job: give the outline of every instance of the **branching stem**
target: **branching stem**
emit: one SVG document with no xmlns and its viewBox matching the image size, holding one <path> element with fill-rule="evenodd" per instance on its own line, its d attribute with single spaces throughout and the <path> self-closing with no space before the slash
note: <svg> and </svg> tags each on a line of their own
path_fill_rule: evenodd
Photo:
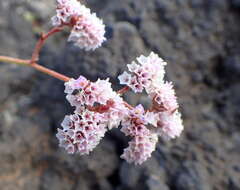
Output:
<svg viewBox="0 0 240 190">
<path fill-rule="evenodd" d="M 0 62 L 10 63 L 15 64 L 23 65 L 32 67 L 39 71 L 49 75 L 53 77 L 63 81 L 65 82 L 69 81 L 70 78 L 64 75 L 52 70 L 42 66 L 36 63 L 31 63 L 31 60 L 26 60 L 15 58 L 4 56 L 0 56 Z"/>
<path fill-rule="evenodd" d="M 124 87 L 116 92 L 119 94 L 123 94 L 129 91 L 130 88 L 127 86 Z"/>
<path fill-rule="evenodd" d="M 62 81 L 66 82 L 70 80 L 70 78 L 53 70 L 47 68 L 38 64 L 37 63 L 39 59 L 39 54 L 43 46 L 48 38 L 58 32 L 62 31 L 63 29 L 64 24 L 61 26 L 52 28 L 50 31 L 45 34 L 42 33 L 41 36 L 37 42 L 33 51 L 31 59 L 29 60 L 22 59 L 9 57 L 7 56 L 1 56 L 0 54 L 0 62 L 10 63 L 13 64 L 17 64 L 31 67 L 41 72 L 49 75 Z M 116 92 L 119 94 L 123 94 L 130 90 L 128 86 L 126 86 Z M 101 107 L 95 107 L 91 108 L 92 110 L 101 112 L 103 111 L 105 107 L 103 106 L 99 106 Z M 124 105 L 130 109 L 133 109 L 133 107 L 126 102 L 124 102 Z"/>
<path fill-rule="evenodd" d="M 60 27 L 55 27 L 51 29 L 48 33 L 44 34 L 42 33 L 36 45 L 32 54 L 31 63 L 32 64 L 37 62 L 39 58 L 39 55 L 40 51 L 42 48 L 46 40 L 52 35 L 63 30 L 63 26 L 58 26 Z"/>
</svg>

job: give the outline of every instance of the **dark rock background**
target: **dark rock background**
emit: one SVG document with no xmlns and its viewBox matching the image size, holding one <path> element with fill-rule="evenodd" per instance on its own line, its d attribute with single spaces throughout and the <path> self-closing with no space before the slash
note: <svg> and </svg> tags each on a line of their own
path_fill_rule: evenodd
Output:
<svg viewBox="0 0 240 190">
<path fill-rule="evenodd" d="M 82 74 L 92 80 L 109 77 L 115 88 L 120 88 L 116 76 L 126 68 L 126 64 L 141 54 L 147 54 L 152 50 L 160 55 L 169 62 L 167 69 L 167 78 L 174 82 L 183 115 L 185 130 L 180 138 L 169 142 L 160 140 L 157 149 L 153 154 L 152 158 L 140 166 L 129 165 L 118 157 L 127 145 L 127 139 L 117 130 L 110 131 L 99 145 L 89 156 L 67 155 L 64 150 L 58 148 L 57 141 L 55 137 L 56 130 L 65 115 L 71 112 L 71 108 L 65 99 L 63 91 L 64 87 L 62 82 L 28 68 L 1 63 L 0 70 L 0 190 L 103 190 L 213 190 L 240 190 L 240 184 L 240 42 L 240 0 L 235 0 L 85 0 L 87 4 L 103 18 L 107 26 L 107 35 L 108 40 L 102 47 L 93 52 L 84 52 L 66 42 L 68 31 L 51 38 L 41 52 L 40 64 L 47 66 L 74 78 Z M 50 28 L 49 20 L 54 13 L 54 0 L 0 0 L 0 54 L 23 58 L 29 58 L 40 31 Z M 143 103 L 147 101 L 145 96 L 129 94 L 125 98 L 133 104 Z"/>
</svg>

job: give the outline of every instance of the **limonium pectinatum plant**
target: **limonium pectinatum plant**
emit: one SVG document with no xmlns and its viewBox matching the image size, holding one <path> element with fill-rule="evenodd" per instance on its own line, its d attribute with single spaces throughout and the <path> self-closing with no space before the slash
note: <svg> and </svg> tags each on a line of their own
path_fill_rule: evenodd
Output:
<svg viewBox="0 0 240 190">
<path fill-rule="evenodd" d="M 27 60 L 14 58 L 5 56 L 0 56 L 0 62 L 20 64 L 32 67 L 51 76 L 64 81 L 66 98 L 70 105 L 74 107 L 74 112 L 66 115 L 57 131 L 56 136 L 59 142 L 59 146 L 63 148 L 70 154 L 89 154 L 98 144 L 108 130 L 119 127 L 121 132 L 130 138 L 129 146 L 123 150 L 121 157 L 130 163 L 141 164 L 149 158 L 155 149 L 159 137 L 170 139 L 179 137 L 183 129 L 181 116 L 178 110 L 178 105 L 172 83 L 164 79 L 166 62 L 153 52 L 146 56 L 141 55 L 126 66 L 126 70 L 118 77 L 119 81 L 123 88 L 116 92 L 112 88 L 109 79 L 99 79 L 96 81 L 91 81 L 81 75 L 76 79 L 68 77 L 55 71 L 49 69 L 38 64 L 40 50 L 48 38 L 58 32 L 62 31 L 65 27 L 69 27 L 71 30 L 68 40 L 72 42 L 81 49 L 88 51 L 93 50 L 101 46 L 106 39 L 104 36 L 105 31 L 105 27 L 102 20 L 97 17 L 91 10 L 76 0 L 57 0 L 56 11 L 56 15 L 51 18 L 53 28 L 45 34 L 42 33 L 33 51 L 31 59 Z M 131 89 L 135 93 L 146 93 L 151 102 L 150 108 L 146 109 L 141 105 L 133 106 L 124 101 L 122 95 Z"/>
</svg>

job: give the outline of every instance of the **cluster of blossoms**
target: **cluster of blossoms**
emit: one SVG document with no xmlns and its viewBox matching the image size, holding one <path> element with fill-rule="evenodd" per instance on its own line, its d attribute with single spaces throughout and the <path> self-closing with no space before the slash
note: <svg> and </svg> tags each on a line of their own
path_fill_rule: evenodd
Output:
<svg viewBox="0 0 240 190">
<path fill-rule="evenodd" d="M 55 26 L 60 26 L 67 25 L 73 28 L 70 35 L 68 39 L 68 41 L 74 42 L 75 44 L 76 45 L 82 49 L 89 50 L 93 50 L 99 47 L 106 40 L 104 36 L 105 32 L 105 27 L 101 19 L 98 18 L 95 13 L 91 13 L 90 9 L 81 4 L 80 3 L 79 1 L 75 0 L 57 0 L 57 7 L 56 11 L 57 13 L 56 15 L 52 17 L 52 24 Z"/>
<path fill-rule="evenodd" d="M 159 136 L 169 139 L 177 137 L 181 134 L 183 128 L 181 116 L 177 110 L 178 106 L 173 87 L 171 83 L 164 81 L 164 66 L 167 64 L 153 52 L 147 57 L 141 56 L 137 59 L 138 63 L 134 62 L 128 65 L 129 73 L 125 72 L 119 76 L 120 83 L 126 85 L 135 92 L 142 92 L 144 88 L 152 102 L 152 107 L 147 111 L 140 105 L 133 107 L 127 104 L 122 98 L 119 93 L 114 92 L 108 79 L 104 80 L 99 79 L 95 82 L 88 81 L 85 77 L 81 76 L 77 79 L 71 79 L 65 83 L 65 89 L 66 97 L 70 104 L 75 107 L 74 115 L 66 116 L 62 124 L 62 129 L 58 129 L 57 137 L 60 143 L 60 146 L 65 148 L 69 153 L 73 153 L 77 152 L 81 154 L 87 154 L 95 148 L 107 130 L 121 126 L 121 131 L 127 136 L 131 138 L 129 145 L 124 151 L 121 157 L 130 163 L 141 164 L 149 158 L 155 149 Z"/>
<path fill-rule="evenodd" d="M 68 153 L 72 154 L 77 152 L 81 154 L 90 154 L 88 153 L 94 149 L 98 144 L 100 140 L 104 135 L 106 131 L 106 126 L 105 124 L 101 122 L 102 117 L 101 114 L 96 113 L 86 110 L 81 110 L 80 112 L 76 112 L 72 115 L 66 116 L 65 117 L 61 125 L 62 125 L 63 129 L 58 129 L 57 137 L 59 140 L 59 145 L 67 150 Z"/>
<path fill-rule="evenodd" d="M 142 164 L 148 158 L 152 155 L 151 154 L 155 149 L 156 144 L 158 140 L 158 138 L 157 134 L 152 132 L 152 131 L 147 128 L 148 123 L 144 108 L 143 109 L 142 105 L 137 105 L 134 109 L 130 110 L 122 122 L 122 126 L 121 131 L 127 136 L 129 136 L 133 138 L 129 143 L 129 147 L 125 149 L 123 154 L 121 157 L 128 161 L 130 163 L 134 162 L 136 164 Z"/>
<path fill-rule="evenodd" d="M 75 107 L 75 111 L 73 115 L 66 116 L 62 123 L 62 129 L 58 129 L 57 137 L 60 143 L 60 146 L 65 148 L 69 153 L 73 153 L 78 152 L 81 154 L 88 154 L 99 142 L 104 135 L 107 130 L 119 126 L 121 120 L 122 120 L 127 109 L 122 98 L 117 93 L 113 91 L 111 87 L 111 83 L 107 80 L 97 80 L 96 82 L 92 82 L 88 81 L 85 77 L 81 76 L 77 79 L 72 79 L 65 83 L 65 93 L 67 93 L 66 97 L 70 104 Z"/>
<path fill-rule="evenodd" d="M 154 131 L 159 135 L 169 139 L 174 138 L 180 136 L 183 127 L 180 113 L 176 110 L 179 108 L 172 83 L 165 81 L 164 78 L 165 73 L 164 66 L 167 64 L 157 55 L 152 52 L 148 57 L 143 56 L 143 55 L 137 58 L 138 63 L 134 62 L 127 65 L 130 73 L 125 72 L 119 76 L 120 84 L 126 85 L 130 88 L 135 92 L 143 92 L 144 88 L 149 97 L 152 101 L 152 106 L 151 110 L 142 115 L 155 129 Z"/>
<path fill-rule="evenodd" d="M 128 69 L 129 70 L 131 74 L 125 72 L 121 75 L 118 77 L 120 81 L 120 84 L 123 84 L 129 86 L 135 93 L 142 92 L 144 88 L 148 93 L 155 92 L 156 90 L 163 82 L 165 72 L 164 67 L 167 64 L 162 59 L 158 57 L 158 55 L 152 53 L 147 57 L 143 56 L 143 55 L 137 58 L 136 59 L 138 63 L 134 61 L 130 64 L 127 65 Z"/>
<path fill-rule="evenodd" d="M 130 163 L 141 164 L 149 158 L 155 149 L 159 137 L 170 139 L 176 138 L 182 133 L 183 127 L 180 113 L 178 111 L 178 105 L 172 83 L 164 80 L 165 71 L 164 68 L 166 64 L 159 56 L 153 53 L 146 57 L 142 55 L 130 64 L 127 65 L 129 72 L 124 72 L 118 77 L 120 84 L 125 85 L 122 89 L 116 92 L 112 89 L 109 79 L 103 80 L 99 79 L 94 82 L 89 81 L 83 76 L 73 79 L 37 64 L 39 53 L 46 39 L 53 34 L 62 30 L 63 26 L 68 26 L 72 29 L 68 40 L 73 42 L 82 49 L 89 50 L 93 50 L 99 47 L 106 40 L 104 36 L 105 31 L 105 27 L 101 19 L 100 19 L 77 0 L 57 0 L 56 14 L 52 19 L 53 28 L 46 34 L 42 34 L 33 51 L 31 60 L 22 60 L 4 56 L 0 56 L 0 60 L 3 60 L 9 63 L 15 63 L 29 66 L 65 82 L 65 88 L 66 98 L 70 104 L 74 107 L 74 112 L 70 115 L 66 115 L 56 135 L 59 141 L 59 146 L 64 148 L 69 154 L 79 153 L 80 155 L 89 154 L 98 144 L 108 130 L 121 126 L 121 131 L 131 139 L 127 148 L 125 148 L 121 157 Z M 125 102 L 121 95 L 130 89 L 137 93 L 146 92 L 152 104 L 150 108 L 146 111 L 142 105 L 134 107 Z"/>
</svg>

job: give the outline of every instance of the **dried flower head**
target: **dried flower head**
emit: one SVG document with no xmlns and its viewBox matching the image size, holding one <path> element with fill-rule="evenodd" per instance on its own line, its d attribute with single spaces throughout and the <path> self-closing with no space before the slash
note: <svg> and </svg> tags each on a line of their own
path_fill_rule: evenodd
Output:
<svg viewBox="0 0 240 190">
<path fill-rule="evenodd" d="M 128 86 L 135 92 L 142 92 L 144 88 L 148 93 L 150 93 L 156 89 L 159 85 L 163 83 L 164 73 L 165 75 L 164 66 L 167 64 L 157 55 L 152 52 L 148 57 L 146 57 L 142 55 L 141 56 L 137 58 L 137 63 L 133 61 L 132 63 L 127 65 L 128 69 L 129 70 L 131 74 L 125 72 L 117 78 L 120 80 L 120 84 L 123 84 Z"/>
<path fill-rule="evenodd" d="M 125 117 L 122 122 L 122 126 L 121 131 L 127 136 L 135 137 L 137 136 L 142 137 L 146 136 L 150 134 L 150 130 L 144 125 L 147 125 L 148 124 L 145 119 L 145 111 L 142 105 L 138 105 L 138 106 L 131 110 L 130 109 L 128 113 Z"/>
<path fill-rule="evenodd" d="M 158 140 L 158 138 L 156 134 L 150 134 L 152 135 L 142 137 L 138 136 L 137 136 L 134 138 L 129 142 L 129 147 L 125 149 L 124 148 L 124 152 L 121 156 L 121 158 L 125 159 L 127 162 L 137 164 L 141 164 L 151 157 L 151 153 L 155 150 L 156 144 Z"/>
<path fill-rule="evenodd" d="M 178 111 L 178 105 L 172 83 L 164 81 L 164 66 L 167 64 L 153 52 L 148 57 L 142 56 L 137 58 L 138 63 L 134 63 L 128 65 L 129 73 L 125 72 L 118 77 L 121 84 L 125 84 L 135 92 L 141 92 L 145 89 L 152 102 L 152 106 L 149 110 L 145 110 L 141 104 L 135 107 L 129 106 L 118 93 L 114 92 L 108 79 L 104 80 L 99 79 L 95 82 L 91 82 L 81 75 L 78 79 L 71 79 L 65 83 L 65 89 L 66 97 L 70 104 L 75 107 L 75 115 L 66 116 L 62 124 L 63 129 L 58 129 L 57 136 L 60 142 L 60 146 L 64 147 L 69 153 L 79 152 L 81 154 L 88 154 L 99 142 L 104 135 L 107 129 L 111 129 L 117 127 L 121 124 L 121 130 L 125 135 L 130 137 L 129 147 L 127 147 L 121 157 L 130 163 L 141 164 L 149 158 L 155 149 L 159 136 L 168 139 L 176 138 L 181 134 L 183 127 L 180 113 Z"/>
<path fill-rule="evenodd" d="M 150 94 L 150 96 L 152 99 L 153 105 L 154 103 L 154 108 L 159 111 L 168 111 L 170 112 L 176 110 L 178 107 L 177 99 L 175 95 L 175 91 L 174 91 L 172 83 L 166 82 L 162 84 L 158 86 L 159 87 L 155 89 L 157 90 L 153 92 Z"/>
<path fill-rule="evenodd" d="M 65 83 L 65 91 L 67 94 L 66 98 L 70 103 L 72 106 L 79 107 L 84 105 L 91 106 L 92 106 L 97 103 L 102 105 L 106 105 L 108 101 L 122 101 L 122 98 L 115 92 L 113 90 L 109 81 L 109 79 L 103 80 L 98 79 L 96 82 L 92 82 L 88 81 L 85 77 L 81 76 L 77 79 L 78 80 L 72 79 Z"/>
<path fill-rule="evenodd" d="M 184 128 L 182 123 L 181 114 L 177 111 L 173 112 L 175 113 L 164 112 L 158 113 L 158 119 L 156 129 L 158 130 L 155 132 L 161 136 L 165 137 L 166 139 L 170 139 L 174 138 L 179 137 Z"/>
<path fill-rule="evenodd" d="M 59 146 L 65 148 L 68 153 L 72 154 L 74 153 L 87 154 L 95 148 L 99 143 L 99 142 L 104 135 L 106 131 L 106 126 L 103 121 L 102 123 L 102 118 L 101 114 L 97 113 L 91 112 L 89 110 L 85 110 L 78 114 L 76 114 L 70 115 L 65 117 L 61 125 L 62 125 L 63 129 L 58 129 L 57 137 L 59 140 Z"/>
<path fill-rule="evenodd" d="M 105 31 L 105 25 L 104 25 L 102 20 L 97 17 L 95 13 L 91 13 L 90 9 L 81 4 L 76 0 L 57 0 L 57 7 L 56 11 L 57 13 L 56 15 L 52 17 L 52 24 L 55 26 L 67 25 L 72 27 L 72 30 L 70 35 L 67 41 L 74 42 L 74 44 L 82 49 L 89 50 L 94 50 L 99 47 L 101 46 L 101 44 L 107 39 L 104 37 Z"/>
</svg>

